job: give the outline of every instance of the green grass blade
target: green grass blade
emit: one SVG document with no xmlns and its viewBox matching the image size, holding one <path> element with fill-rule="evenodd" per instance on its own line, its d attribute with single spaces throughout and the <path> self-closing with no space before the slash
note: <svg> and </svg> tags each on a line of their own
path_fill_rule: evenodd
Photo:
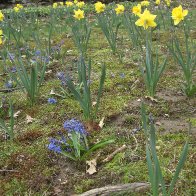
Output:
<svg viewBox="0 0 196 196">
<path fill-rule="evenodd" d="M 188 152 L 188 148 L 189 146 L 188 141 L 187 141 L 184 146 L 182 153 L 180 157 L 179 163 L 178 164 L 173 178 L 169 188 L 168 195 L 171 195 L 172 191 L 173 191 L 174 187 L 179 175 L 181 170 L 184 165 Z"/>
</svg>

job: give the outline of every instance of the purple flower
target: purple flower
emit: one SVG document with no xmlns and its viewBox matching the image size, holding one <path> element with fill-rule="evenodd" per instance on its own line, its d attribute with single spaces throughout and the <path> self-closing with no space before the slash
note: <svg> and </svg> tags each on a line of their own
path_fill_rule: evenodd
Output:
<svg viewBox="0 0 196 196">
<path fill-rule="evenodd" d="M 74 119 L 69 120 L 65 121 L 63 126 L 65 130 L 66 130 L 70 133 L 74 131 L 81 134 L 87 135 L 87 132 L 84 127 L 82 123 L 81 122 Z"/>
<path fill-rule="evenodd" d="M 17 72 L 17 68 L 14 66 L 10 68 L 10 71 L 13 73 Z"/>
<path fill-rule="evenodd" d="M 40 50 L 36 50 L 35 52 L 35 56 L 39 57 L 40 55 L 41 57 L 41 51 Z"/>
<path fill-rule="evenodd" d="M 58 72 L 57 75 L 56 75 L 59 80 L 61 80 L 61 83 L 63 87 L 66 83 L 65 75 L 64 72 Z"/>
<path fill-rule="evenodd" d="M 56 75 L 59 80 L 64 80 L 65 76 L 64 72 L 57 72 L 57 74 Z"/>
<path fill-rule="evenodd" d="M 56 104 L 57 102 L 57 100 L 53 98 L 48 98 L 48 103 L 51 104 Z"/>
<path fill-rule="evenodd" d="M 120 73 L 120 77 L 123 78 L 125 78 L 125 74 L 124 73 Z"/>
<path fill-rule="evenodd" d="M 8 53 L 9 58 L 13 63 L 15 56 L 13 53 Z"/>
<path fill-rule="evenodd" d="M 43 62 L 48 63 L 50 62 L 50 57 L 48 56 L 43 56 L 42 59 Z"/>
<path fill-rule="evenodd" d="M 9 80 L 5 85 L 6 88 L 13 88 L 13 81 L 11 80 Z"/>
<path fill-rule="evenodd" d="M 61 153 L 62 150 L 60 144 L 59 140 L 57 140 L 53 138 L 49 140 L 51 141 L 50 142 L 48 146 L 48 149 L 55 152 L 60 153 Z"/>
</svg>

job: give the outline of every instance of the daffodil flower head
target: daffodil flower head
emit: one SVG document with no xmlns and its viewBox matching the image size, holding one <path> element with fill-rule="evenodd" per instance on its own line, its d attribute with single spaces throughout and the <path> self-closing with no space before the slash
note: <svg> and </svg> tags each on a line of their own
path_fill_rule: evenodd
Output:
<svg viewBox="0 0 196 196">
<path fill-rule="evenodd" d="M 13 8 L 15 12 L 19 12 L 21 10 L 19 9 L 21 8 L 15 7 Z"/>
<path fill-rule="evenodd" d="M 99 2 L 95 3 L 95 9 L 97 13 L 99 13 L 104 12 L 105 8 L 105 4 L 102 3 L 98 1 Z"/>
<path fill-rule="evenodd" d="M 75 18 L 79 20 L 83 19 L 84 17 L 84 11 L 80 9 L 76 10 L 74 10 L 74 16 L 73 14 L 74 18 Z"/>
<path fill-rule="evenodd" d="M 3 21 L 4 19 L 4 15 L 0 10 L 0 21 Z"/>
<path fill-rule="evenodd" d="M 80 3 L 79 1 L 76 5 L 77 7 L 82 8 L 85 4 L 82 0 Z"/>
<path fill-rule="evenodd" d="M 124 13 L 125 7 L 123 5 L 117 4 L 117 8 L 115 8 L 116 14 L 118 15 Z"/>
<path fill-rule="evenodd" d="M 58 4 L 57 3 L 53 3 L 53 7 L 55 10 L 58 6 Z"/>
<path fill-rule="evenodd" d="M 155 2 L 158 6 L 160 4 L 160 0 L 156 0 Z"/>
<path fill-rule="evenodd" d="M 138 26 L 142 26 L 145 30 L 149 28 L 150 27 L 156 27 L 157 24 L 156 24 L 154 20 L 155 20 L 156 16 L 156 15 L 151 14 L 149 10 L 145 9 L 145 11 L 141 14 L 139 16 L 140 18 L 134 23 Z"/>
<path fill-rule="evenodd" d="M 180 6 L 173 9 L 172 12 L 172 18 L 174 21 L 174 25 L 178 25 L 180 22 L 184 20 L 185 16 L 187 16 L 188 12 L 188 10 L 183 10 L 182 6 L 180 4 Z"/>
<path fill-rule="evenodd" d="M 170 6 L 171 2 L 171 0 L 165 0 L 166 3 L 168 7 Z"/>
<path fill-rule="evenodd" d="M 78 0 L 74 0 L 74 4 L 77 4 L 78 2 Z"/>
<path fill-rule="evenodd" d="M 133 7 L 132 9 L 132 13 L 135 15 L 137 15 L 141 14 L 141 4 L 137 4 L 139 5 Z"/>
<path fill-rule="evenodd" d="M 59 2 L 59 5 L 62 6 L 65 4 L 63 2 Z"/>
<path fill-rule="evenodd" d="M 16 4 L 16 7 L 20 9 L 24 8 L 23 7 L 21 4 Z"/>
<path fill-rule="evenodd" d="M 150 5 L 150 2 L 148 1 L 142 1 L 141 4 L 141 6 L 146 6 L 146 7 Z"/>
<path fill-rule="evenodd" d="M 67 7 L 69 7 L 73 6 L 73 2 L 69 1 L 65 1 L 67 2 L 65 3 Z"/>
</svg>

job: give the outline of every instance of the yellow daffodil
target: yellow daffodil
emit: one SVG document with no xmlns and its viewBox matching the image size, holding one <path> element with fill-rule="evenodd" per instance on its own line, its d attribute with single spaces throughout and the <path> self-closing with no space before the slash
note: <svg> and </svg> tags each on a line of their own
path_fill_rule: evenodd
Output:
<svg viewBox="0 0 196 196">
<path fill-rule="evenodd" d="M 156 2 L 155 2 L 158 6 L 160 4 L 160 0 L 156 0 Z"/>
<path fill-rule="evenodd" d="M 16 7 L 13 8 L 15 12 L 19 12 L 20 8 Z"/>
<path fill-rule="evenodd" d="M 80 9 L 76 10 L 74 10 L 74 16 L 73 14 L 74 18 L 75 18 L 79 20 L 84 18 L 84 11 Z"/>
<path fill-rule="evenodd" d="M 145 11 L 141 14 L 139 16 L 140 18 L 134 23 L 138 26 L 143 26 L 145 30 L 149 28 L 147 27 L 156 27 L 156 23 L 154 21 L 156 17 L 156 15 L 151 14 L 150 11 L 149 12 L 146 8 Z"/>
<path fill-rule="evenodd" d="M 99 2 L 95 3 L 95 9 L 97 13 L 99 13 L 104 12 L 105 8 L 105 4 L 102 3 L 98 1 Z"/>
<path fill-rule="evenodd" d="M 4 19 L 4 15 L 0 10 L 0 21 L 3 21 Z"/>
<path fill-rule="evenodd" d="M 184 20 L 185 16 L 187 16 L 188 12 L 188 10 L 183 10 L 182 6 L 180 4 L 180 6 L 173 9 L 172 12 L 172 18 L 174 21 L 174 25 L 178 25 L 180 22 L 180 21 Z"/>
<path fill-rule="evenodd" d="M 63 2 L 59 2 L 59 5 L 62 6 L 65 4 Z"/>
<path fill-rule="evenodd" d="M 76 5 L 77 7 L 82 8 L 85 4 L 82 0 L 80 3 L 79 1 Z"/>
<path fill-rule="evenodd" d="M 21 4 L 16 4 L 16 7 L 20 9 L 24 8 L 23 7 Z"/>
<path fill-rule="evenodd" d="M 53 3 L 53 7 L 55 10 L 58 6 L 58 4 L 57 3 Z"/>
<path fill-rule="evenodd" d="M 78 0 L 74 0 L 74 4 L 77 4 L 78 2 Z"/>
<path fill-rule="evenodd" d="M 170 7 L 171 1 L 171 0 L 165 0 L 165 1 L 168 7 L 169 5 Z"/>
<path fill-rule="evenodd" d="M 142 1 L 141 4 L 141 6 L 146 6 L 146 7 L 150 5 L 150 2 L 148 1 Z"/>
<path fill-rule="evenodd" d="M 117 8 L 115 8 L 116 13 L 117 15 L 120 14 L 124 13 L 125 8 L 124 7 L 123 5 L 117 4 Z"/>
<path fill-rule="evenodd" d="M 132 9 L 132 13 L 136 15 L 142 14 L 141 13 L 141 4 L 137 4 L 139 5 L 133 7 Z"/>
<path fill-rule="evenodd" d="M 65 3 L 67 7 L 69 7 L 73 6 L 73 2 L 69 1 L 65 1 L 67 2 Z"/>
</svg>

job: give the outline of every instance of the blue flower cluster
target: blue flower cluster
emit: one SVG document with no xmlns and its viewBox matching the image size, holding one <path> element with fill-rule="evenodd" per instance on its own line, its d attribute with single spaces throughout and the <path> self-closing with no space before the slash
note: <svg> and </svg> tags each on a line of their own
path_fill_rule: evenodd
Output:
<svg viewBox="0 0 196 196">
<path fill-rule="evenodd" d="M 66 80 L 64 72 L 58 72 L 56 76 L 57 76 L 57 78 L 61 81 L 61 85 L 64 86 L 66 85 Z"/>
<path fill-rule="evenodd" d="M 48 103 L 53 104 L 57 103 L 57 100 L 54 98 L 48 98 Z"/>
<path fill-rule="evenodd" d="M 70 132 L 74 131 L 81 134 L 87 135 L 87 131 L 85 129 L 83 125 L 80 121 L 73 119 L 65 121 L 63 126 L 65 130 L 67 130 L 70 134 Z"/>
<path fill-rule="evenodd" d="M 58 132 L 58 133 L 61 137 L 61 139 L 60 140 L 53 138 L 50 139 L 50 142 L 48 146 L 47 146 L 49 150 L 53 151 L 57 153 L 61 153 L 63 151 L 71 152 L 71 150 L 70 146 L 67 142 L 62 133 Z"/>
<path fill-rule="evenodd" d="M 48 56 L 43 56 L 41 50 L 36 50 L 33 57 L 32 56 L 31 62 L 36 63 L 37 61 L 41 61 L 46 63 L 46 64 L 50 62 L 50 57 Z"/>
<path fill-rule="evenodd" d="M 8 80 L 6 84 L 5 82 L 5 87 L 9 89 L 9 88 L 13 88 L 14 86 L 13 82 L 14 81 L 10 80 L 9 81 Z"/>
<path fill-rule="evenodd" d="M 48 146 L 48 149 L 55 152 L 60 153 L 61 153 L 62 150 L 60 144 L 61 146 L 61 142 L 58 140 L 53 138 L 49 140 L 51 141 L 50 142 Z"/>
</svg>

